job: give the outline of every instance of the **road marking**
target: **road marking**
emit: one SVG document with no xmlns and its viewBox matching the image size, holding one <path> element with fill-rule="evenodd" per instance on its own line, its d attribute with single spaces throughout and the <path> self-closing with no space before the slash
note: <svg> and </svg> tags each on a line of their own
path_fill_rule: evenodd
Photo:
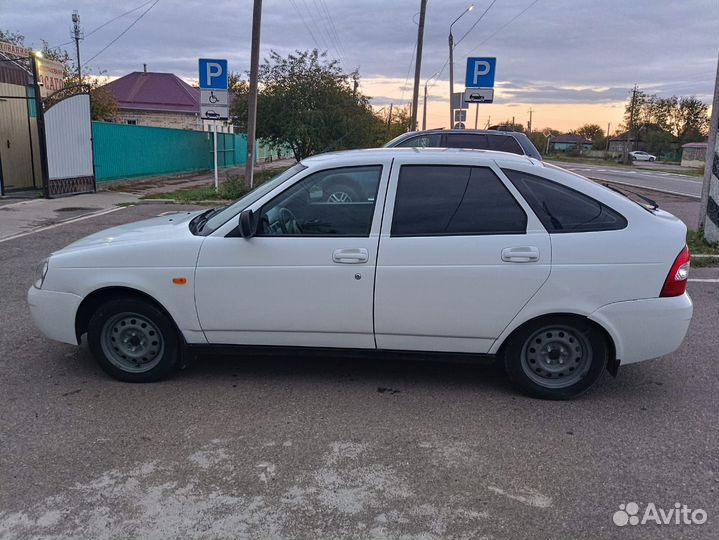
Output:
<svg viewBox="0 0 719 540">
<path fill-rule="evenodd" d="M 56 228 L 65 225 L 108 214 L 124 209 L 127 206 L 122 206 L 120 207 L 112 208 L 92 213 L 62 221 L 51 225 L 40 227 L 21 233 L 16 234 L 5 238 L 0 238 L 0 243 L 2 243 L 27 236 L 33 234 Z"/>
<path fill-rule="evenodd" d="M 620 180 L 592 177 L 587 176 L 589 179 L 600 183 L 605 182 L 639 188 L 662 193 L 677 195 L 689 198 L 697 199 L 701 199 L 701 195 L 695 195 L 684 192 L 675 191 L 655 186 L 649 187 L 645 185 L 638 184 Z"/>
<path fill-rule="evenodd" d="M 691 282 L 716 283 L 719 283 L 719 278 L 689 278 L 688 281 Z"/>
</svg>

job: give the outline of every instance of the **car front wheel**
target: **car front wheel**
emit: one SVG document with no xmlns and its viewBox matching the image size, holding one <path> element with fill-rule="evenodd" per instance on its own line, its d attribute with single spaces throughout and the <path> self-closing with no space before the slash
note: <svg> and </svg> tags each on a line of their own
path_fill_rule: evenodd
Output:
<svg viewBox="0 0 719 540">
<path fill-rule="evenodd" d="M 605 337 L 602 332 L 589 322 L 574 317 L 555 316 L 539 319 L 519 329 L 511 338 L 504 352 L 505 369 L 510 380 L 524 393 L 530 396 L 545 399 L 570 399 L 587 391 L 601 376 L 609 360 L 609 348 Z"/>
<path fill-rule="evenodd" d="M 90 319 L 88 327 L 88 345 L 102 369 L 117 379 L 128 382 L 153 382 L 167 377 L 179 366 L 179 340 L 174 325 L 167 315 L 151 303 L 140 299 L 128 298 L 110 300 L 99 307 Z"/>
</svg>

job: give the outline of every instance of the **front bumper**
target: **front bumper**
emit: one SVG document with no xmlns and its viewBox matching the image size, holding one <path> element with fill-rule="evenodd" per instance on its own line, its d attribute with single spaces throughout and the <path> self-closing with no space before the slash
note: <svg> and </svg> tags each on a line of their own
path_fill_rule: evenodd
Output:
<svg viewBox="0 0 719 540">
<path fill-rule="evenodd" d="M 588 317 L 597 322 L 609 332 L 615 344 L 616 356 L 624 365 L 654 358 L 672 353 L 680 346 L 687 332 L 693 312 L 693 304 L 687 293 L 677 297 L 645 299 L 612 303 L 601 307 Z"/>
<path fill-rule="evenodd" d="M 79 344 L 76 334 L 75 325 L 77 310 L 83 298 L 74 294 L 44 290 L 31 287 L 28 292 L 28 302 L 33 320 L 38 329 L 47 337 L 54 340 L 75 345 Z"/>
</svg>

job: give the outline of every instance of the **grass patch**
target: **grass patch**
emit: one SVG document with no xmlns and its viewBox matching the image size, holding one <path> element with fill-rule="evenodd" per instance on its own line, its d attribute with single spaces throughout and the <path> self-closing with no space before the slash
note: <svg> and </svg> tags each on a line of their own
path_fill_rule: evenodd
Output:
<svg viewBox="0 0 719 540">
<path fill-rule="evenodd" d="M 219 184 L 219 188 L 216 192 L 213 186 L 209 186 L 200 188 L 184 189 L 168 192 L 148 194 L 142 199 L 173 199 L 177 202 L 182 203 L 191 203 L 200 201 L 231 200 L 235 200 L 240 198 L 250 191 L 241 175 L 229 175 L 225 181 Z M 254 183 L 255 187 L 259 186 L 290 167 L 284 167 L 258 171 L 254 175 Z"/>
<path fill-rule="evenodd" d="M 719 255 L 719 244 L 712 244 L 707 242 L 704 238 L 703 231 L 689 230 L 687 233 L 687 244 L 692 253 L 703 254 L 708 254 Z"/>
<path fill-rule="evenodd" d="M 719 244 L 713 244 L 706 242 L 703 236 L 703 231 L 689 230 L 687 233 L 687 244 L 692 254 L 698 254 L 719 255 Z M 719 266 L 719 260 L 712 258 L 693 258 L 691 262 L 692 267 L 696 268 L 707 267 L 714 267 Z"/>
<path fill-rule="evenodd" d="M 548 161 L 556 161 L 570 163 L 612 166 L 627 167 L 632 167 L 632 165 L 625 164 L 616 160 L 608 159 L 595 158 L 566 156 L 566 155 L 553 154 L 551 155 L 544 156 L 544 159 Z"/>
</svg>

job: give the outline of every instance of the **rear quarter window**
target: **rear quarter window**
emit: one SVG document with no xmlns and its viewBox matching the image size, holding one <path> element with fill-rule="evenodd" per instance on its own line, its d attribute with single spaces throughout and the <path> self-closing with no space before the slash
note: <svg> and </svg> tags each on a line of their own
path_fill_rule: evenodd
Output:
<svg viewBox="0 0 719 540">
<path fill-rule="evenodd" d="M 525 199 L 549 233 L 569 233 L 618 230 L 627 227 L 627 219 L 616 211 L 602 203 L 576 190 L 545 178 L 510 169 L 502 170 Z"/>
<path fill-rule="evenodd" d="M 505 135 L 488 135 L 489 143 L 489 150 L 500 151 L 521 155 L 525 154 L 523 149 L 514 137 Z"/>
</svg>

